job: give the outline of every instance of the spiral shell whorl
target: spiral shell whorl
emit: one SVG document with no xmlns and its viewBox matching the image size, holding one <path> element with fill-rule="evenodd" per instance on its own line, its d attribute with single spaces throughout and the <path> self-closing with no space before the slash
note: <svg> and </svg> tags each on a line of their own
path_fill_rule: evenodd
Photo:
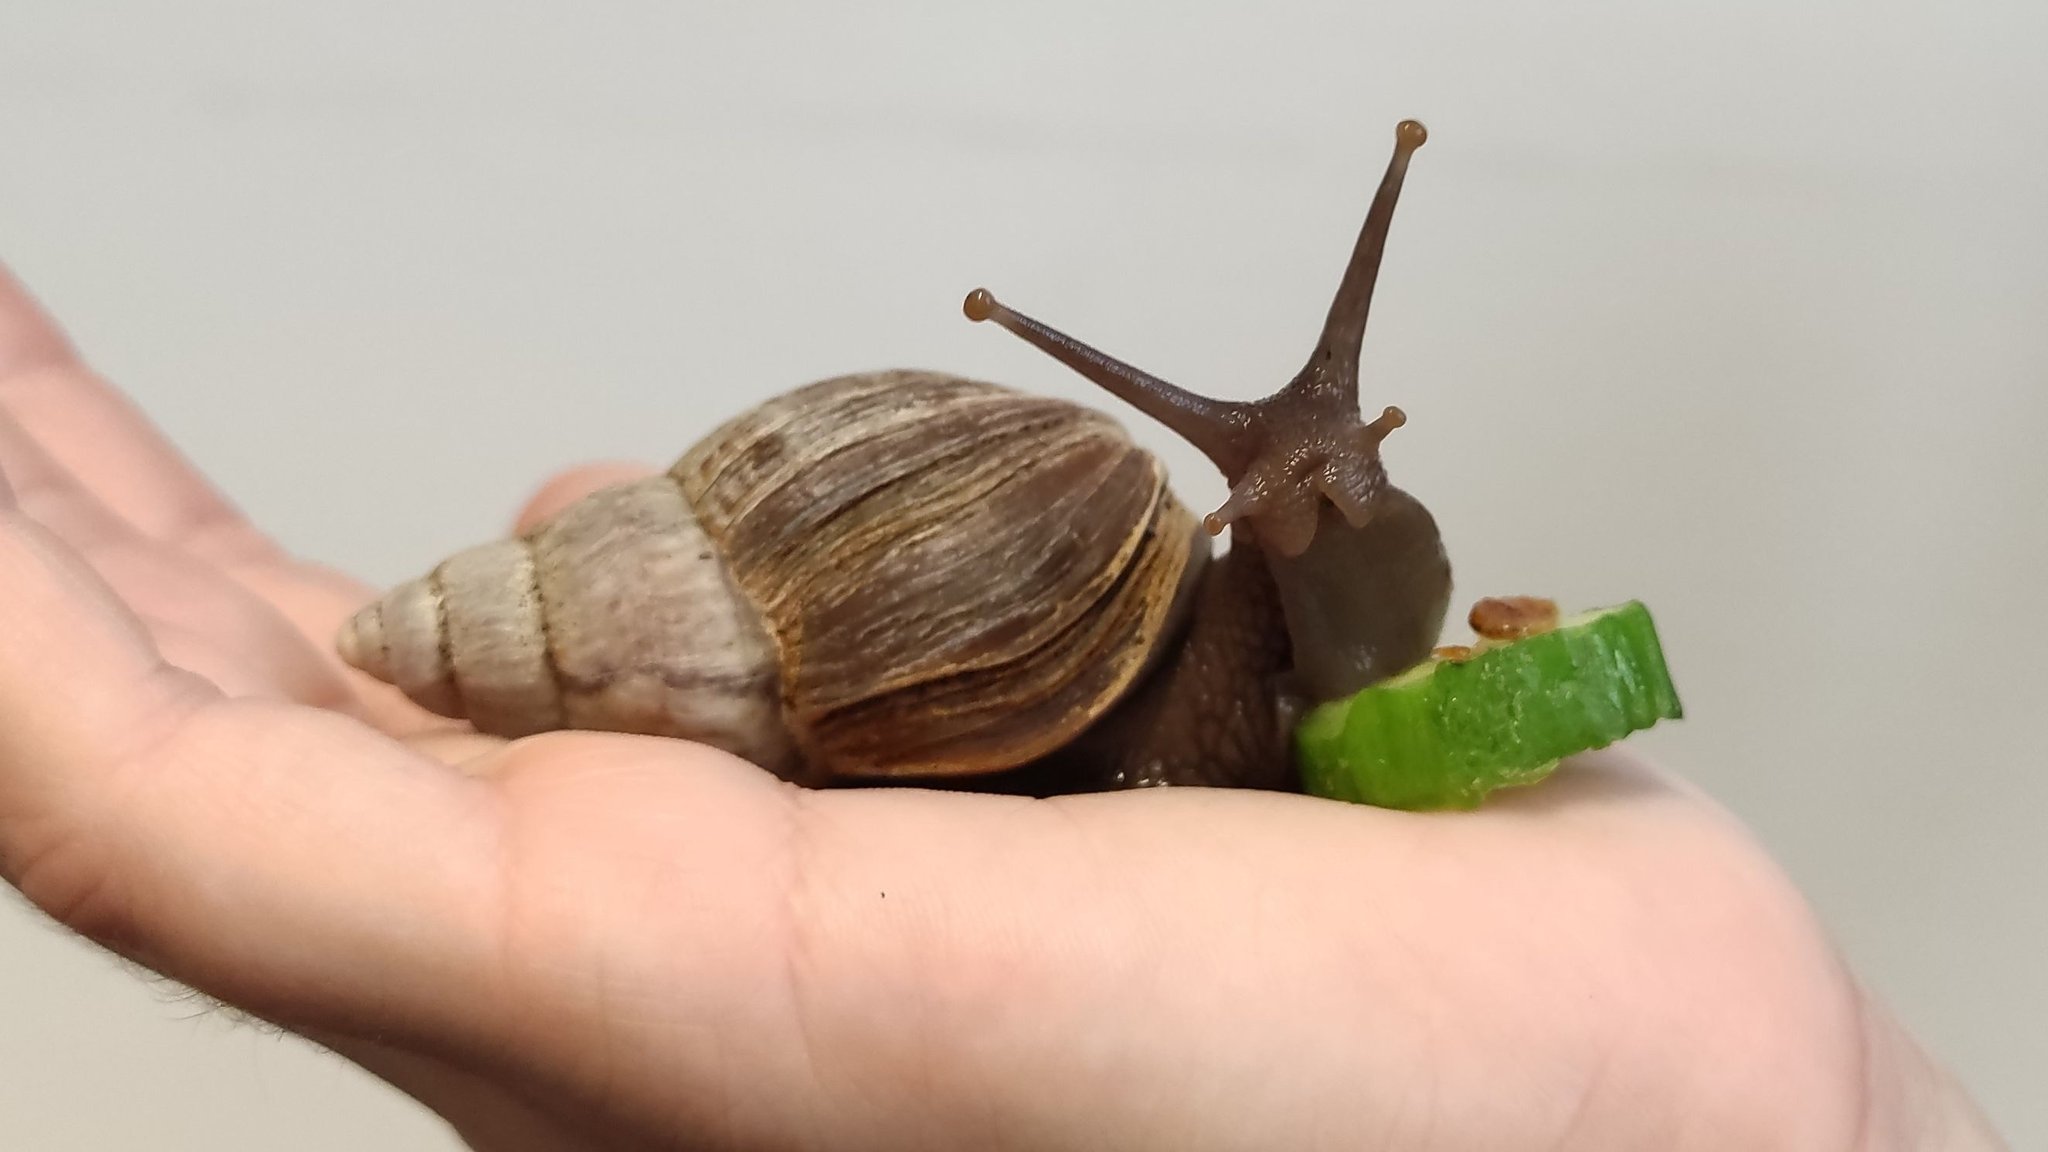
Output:
<svg viewBox="0 0 2048 1152">
<path fill-rule="evenodd" d="M 336 645 L 343 659 L 439 715 L 468 720 L 482 733 L 512 737 L 568 727 L 678 737 L 709 743 L 776 771 L 796 775 L 801 771 L 780 715 L 780 692 L 774 649 L 758 617 L 727 579 L 713 547 L 673 479 L 656 477 L 596 492 L 525 536 L 476 546 L 453 555 L 424 577 L 400 584 L 344 625 Z"/>
<path fill-rule="evenodd" d="M 666 474 L 593 493 L 524 537 L 470 549 L 389 593 L 350 622 L 337 642 L 344 658 L 433 711 L 509 737 L 558 728 L 678 736 L 716 745 L 796 782 L 977 775 L 1005 771 L 1049 754 L 1095 724 L 1153 668 L 1175 635 L 1207 558 L 1206 537 L 1167 487 L 1164 466 L 1106 414 L 948 374 L 902 370 L 840 376 L 790 391 L 736 416 L 693 446 Z"/>
<path fill-rule="evenodd" d="M 831 378 L 784 394 L 733 419 L 700 442 L 670 469 L 722 556 L 731 579 L 756 609 L 780 651 L 784 716 L 807 760 L 835 779 L 966 776 L 1012 769 L 1061 747 L 1097 721 L 1141 679 L 1168 640 L 1208 548 L 1192 515 L 1168 490 L 1164 466 L 1111 417 L 1091 409 L 945 373 L 897 370 Z"/>
</svg>

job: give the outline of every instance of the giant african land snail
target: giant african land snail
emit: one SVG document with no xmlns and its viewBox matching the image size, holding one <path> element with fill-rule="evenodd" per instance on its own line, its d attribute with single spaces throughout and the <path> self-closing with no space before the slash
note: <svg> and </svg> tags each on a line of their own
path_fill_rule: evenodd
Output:
<svg viewBox="0 0 2048 1152">
<path fill-rule="evenodd" d="M 1451 572 L 1433 518 L 1417 500 L 1385 481 L 1378 446 L 1405 419 L 1396 407 L 1363 421 L 1356 396 L 1360 347 L 1386 236 L 1410 156 L 1427 138 L 1420 123 L 1401 123 L 1394 152 L 1312 356 L 1290 384 L 1257 403 L 1196 397 L 1086 347 L 974 291 L 964 302 L 970 319 L 996 321 L 1183 436 L 1216 464 L 1232 487 L 1226 503 L 1200 522 L 1168 490 L 1162 465 L 1104 414 L 945 374 L 901 371 L 838 377 L 795 390 L 734 418 L 688 451 L 665 475 L 596 492 L 525 535 L 461 552 L 358 613 L 338 639 L 343 658 L 437 712 L 504 736 L 574 727 L 684 737 L 719 746 L 803 784 L 910 781 L 1045 792 L 1167 784 L 1292 788 L 1290 720 L 1301 705 L 1336 698 L 1410 666 L 1431 652 L 1448 608 Z M 1232 548 L 1212 560 L 1208 538 L 1229 526 Z"/>
</svg>

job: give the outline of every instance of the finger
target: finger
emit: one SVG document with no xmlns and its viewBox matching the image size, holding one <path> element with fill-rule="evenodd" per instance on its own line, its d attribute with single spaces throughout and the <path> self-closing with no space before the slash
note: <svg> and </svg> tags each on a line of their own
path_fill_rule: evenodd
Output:
<svg viewBox="0 0 2048 1152">
<path fill-rule="evenodd" d="M 0 418 L 13 417 L 0 431 L 0 457 L 33 516 L 83 552 L 106 543 L 132 543 L 137 539 L 167 539 L 215 565 L 269 604 L 324 653 L 341 621 L 371 596 L 369 588 L 341 574 L 288 560 L 241 517 L 118 395 L 94 379 L 35 299 L 0 265 L 0 390 Z M 425 713 L 362 682 L 359 689 L 408 725 L 421 723 Z M 358 683 L 355 673 L 331 655 L 327 672 L 340 683 Z M 65 445 L 86 456 L 85 467 L 71 467 L 62 459 Z M 91 445 L 92 433 L 103 428 L 114 434 L 102 445 Z"/>
<path fill-rule="evenodd" d="M 493 811 L 474 786 L 343 717 L 304 708 L 232 700 L 165 663 L 131 613 L 80 558 L 14 508 L 0 512 L 0 875 L 59 921 L 174 979 L 288 1026 L 324 1026 L 358 1034 L 410 1024 L 462 1028 L 450 1004 L 456 982 L 491 970 L 488 920 L 496 900 L 484 869 L 497 835 Z"/>
<path fill-rule="evenodd" d="M 0 377 L 50 364 L 75 361 L 77 357 L 74 349 L 50 316 L 27 292 L 10 270 L 0 264 Z"/>
<path fill-rule="evenodd" d="M 370 677 L 342 661 L 334 643 L 344 621 L 376 597 L 374 592 L 351 578 L 309 565 L 292 563 L 228 565 L 227 572 L 239 585 L 269 605 L 291 626 L 296 642 L 348 687 L 363 710 L 362 715 L 383 732 L 407 738 L 435 733 L 469 731 L 468 724 L 433 714 L 405 697 L 399 689 Z"/>
<path fill-rule="evenodd" d="M 0 409 L 0 472 L 5 474 L 11 486 L 14 500 L 25 514 L 51 530 L 72 547 L 82 552 L 134 537 L 132 528 L 86 491 L 8 415 Z"/>
<path fill-rule="evenodd" d="M 17 279 L 0 267 L 0 414 L 11 414 L 42 457 L 28 462 L 42 475 L 64 473 L 67 482 L 52 490 L 77 489 L 97 502 L 97 508 L 65 494 L 61 511 L 38 507 L 37 516 L 53 515 L 64 535 L 77 541 L 88 535 L 111 536 L 124 522 L 129 532 L 176 547 L 217 567 L 255 596 L 269 602 L 325 660 L 322 674 L 335 684 L 352 685 L 381 728 L 398 734 L 448 726 L 387 687 L 344 667 L 332 650 L 332 640 L 341 622 L 371 596 L 370 590 L 339 574 L 293 561 L 245 519 L 117 392 L 82 364 L 53 322 Z M 18 444 L 9 456 L 22 457 Z"/>
<path fill-rule="evenodd" d="M 361 706 L 338 659 L 306 644 L 298 628 L 268 601 L 181 550 L 147 540 L 97 500 L 4 413 L 0 411 L 0 470 L 8 474 L 21 510 L 82 556 L 149 628 L 160 648 L 175 643 L 178 665 L 198 673 L 233 695 L 267 695 L 354 713 Z"/>
<path fill-rule="evenodd" d="M 644 465 L 622 462 L 608 462 L 584 466 L 563 473 L 549 480 L 529 499 L 516 518 L 515 530 L 522 533 L 529 531 L 555 516 L 572 504 L 602 488 L 638 480 L 656 474 L 656 470 Z"/>
<path fill-rule="evenodd" d="M 209 554 L 251 556 L 275 550 L 153 427 L 137 408 L 84 364 L 20 282 L 0 268 L 0 406 L 111 510 L 151 537 L 180 543 Z"/>
<path fill-rule="evenodd" d="M 12 481 L 24 511 L 89 560 L 164 642 L 166 632 L 177 633 L 179 659 L 199 661 L 186 665 L 235 695 L 263 693 L 366 716 L 387 732 L 406 734 L 450 726 L 389 688 L 346 667 L 333 650 L 332 639 L 343 620 L 371 596 L 369 589 L 337 573 L 272 557 L 215 565 L 180 548 L 149 539 L 95 496 L 5 412 L 0 409 L 0 468 Z"/>
</svg>

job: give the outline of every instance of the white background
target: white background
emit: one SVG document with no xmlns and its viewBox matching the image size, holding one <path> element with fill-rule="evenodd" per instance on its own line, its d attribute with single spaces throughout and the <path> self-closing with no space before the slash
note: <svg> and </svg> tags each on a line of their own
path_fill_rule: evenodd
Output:
<svg viewBox="0 0 2048 1152">
<path fill-rule="evenodd" d="M 1433 130 L 1408 182 L 1367 339 L 1365 404 L 1401 404 L 1412 420 L 1387 446 L 1392 475 L 1435 509 L 1457 561 L 1461 596 L 1540 591 L 1580 606 L 1639 596 L 1656 609 L 1690 717 L 1639 742 L 1739 811 L 1810 894 L 1858 969 L 1975 1091 L 2017 1148 L 2048 1145 L 2048 872 L 2042 581 L 2048 553 L 2048 5 L 1992 2 L 1420 3 L 653 4 L 5 0 L 0 6 L 0 255 L 41 293 L 92 355 L 259 519 L 300 551 L 388 582 L 493 534 L 544 475 L 595 456 L 666 462 L 716 422 L 768 394 L 831 373 L 899 364 L 945 368 L 1101 404 L 1059 366 L 957 310 L 975 284 L 1189 387 L 1248 397 L 1280 384 L 1305 357 L 1401 116 Z M 230 1026 L 54 931 L 14 900 L 0 911 L 0 1139 L 17 1149 L 444 1149 L 432 1117 L 307 1045 Z M 1133 419 L 1198 508 L 1223 494 L 1201 458 Z"/>
</svg>

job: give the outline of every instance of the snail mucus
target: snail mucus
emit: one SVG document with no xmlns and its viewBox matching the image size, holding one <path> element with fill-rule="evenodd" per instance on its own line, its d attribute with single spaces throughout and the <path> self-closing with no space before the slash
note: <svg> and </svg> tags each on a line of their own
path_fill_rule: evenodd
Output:
<svg viewBox="0 0 2048 1152">
<path fill-rule="evenodd" d="M 1405 120 L 1315 347 L 1295 378 L 1260 401 L 1216 400 L 1193 394 L 1101 353 L 976 290 L 963 303 L 968 319 L 996 322 L 1182 437 L 1214 462 L 1231 488 L 1223 506 L 1199 519 L 1170 492 L 1163 465 L 1111 417 L 1086 407 L 934 371 L 897 370 L 838 376 L 787 392 L 725 422 L 660 475 L 598 491 L 521 535 L 461 551 L 358 612 L 337 638 L 343 660 L 437 713 L 506 738 L 572 728 L 679 737 L 717 746 L 804 786 L 894 783 L 1040 794 L 1182 784 L 1296 790 L 1290 733 L 1301 708 L 1351 694 L 1428 656 L 1440 635 L 1450 598 L 1451 569 L 1434 519 L 1417 499 L 1388 482 L 1379 447 L 1406 418 L 1393 406 L 1366 421 L 1357 401 L 1361 343 L 1394 209 L 1423 126 Z M 1229 530 L 1229 548 L 1215 555 L 1210 539 Z"/>
</svg>

